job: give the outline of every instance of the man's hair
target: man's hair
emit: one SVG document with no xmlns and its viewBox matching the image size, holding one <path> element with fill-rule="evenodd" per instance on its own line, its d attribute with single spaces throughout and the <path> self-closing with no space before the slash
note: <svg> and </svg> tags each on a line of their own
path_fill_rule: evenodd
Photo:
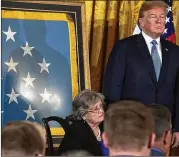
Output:
<svg viewBox="0 0 179 157">
<path fill-rule="evenodd" d="M 155 138 L 156 142 L 158 140 L 162 137 L 165 132 L 171 129 L 171 113 L 168 109 L 168 108 L 163 105 L 155 104 L 150 105 L 148 106 L 149 110 L 151 110 L 152 113 L 155 121 L 155 127 L 154 131 L 155 129 L 156 139 Z"/>
<path fill-rule="evenodd" d="M 164 1 L 160 0 L 156 0 L 158 1 L 154 0 L 152 1 L 146 1 L 142 4 L 140 9 L 139 12 L 139 18 L 143 18 L 144 16 L 144 12 L 145 12 L 154 8 L 162 8 L 166 11 L 164 12 L 167 13 L 167 8 L 168 6 Z"/>
<path fill-rule="evenodd" d="M 67 151 L 67 152 L 62 154 L 61 156 L 92 156 L 90 153 L 84 150 L 70 150 L 72 151 Z"/>
<path fill-rule="evenodd" d="M 119 102 L 112 104 L 110 104 L 108 109 L 106 113 L 105 112 L 104 125 L 104 129 L 107 135 L 108 141 L 109 146 L 115 149 L 120 149 L 129 151 L 130 150 L 135 150 L 140 151 L 147 143 L 149 139 L 149 138 L 152 134 L 154 127 L 154 120 L 152 115 L 148 108 L 143 104 L 139 102 L 131 101 L 119 101 Z"/>
<path fill-rule="evenodd" d="M 13 122 L 7 123 L 2 129 L 2 155 L 5 156 L 27 156 L 38 155 L 43 153 L 45 149 L 45 144 L 41 134 L 40 133 L 36 126 L 31 124 L 29 121 L 28 123 L 25 121 L 15 121 Z"/>
<path fill-rule="evenodd" d="M 34 126 L 34 128 L 35 126 L 41 136 L 42 140 L 43 140 L 44 146 L 45 147 L 47 141 L 46 140 L 46 131 L 44 127 L 44 126 L 37 122 L 25 121 L 24 122 Z"/>
</svg>

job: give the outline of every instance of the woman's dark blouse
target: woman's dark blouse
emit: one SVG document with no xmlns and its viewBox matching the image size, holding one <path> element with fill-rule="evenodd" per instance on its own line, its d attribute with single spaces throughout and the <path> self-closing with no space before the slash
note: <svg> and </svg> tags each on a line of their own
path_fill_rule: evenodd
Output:
<svg viewBox="0 0 179 157">
<path fill-rule="evenodd" d="M 60 155 L 68 151 L 75 150 L 84 150 L 90 153 L 91 155 L 96 156 L 102 156 L 103 154 L 102 150 L 101 152 L 101 147 L 98 142 L 90 126 L 83 120 L 76 120 L 78 121 L 73 121 L 71 125 L 68 126 L 70 127 L 66 130 L 65 135 L 60 145 L 59 149 L 59 153 Z"/>
</svg>

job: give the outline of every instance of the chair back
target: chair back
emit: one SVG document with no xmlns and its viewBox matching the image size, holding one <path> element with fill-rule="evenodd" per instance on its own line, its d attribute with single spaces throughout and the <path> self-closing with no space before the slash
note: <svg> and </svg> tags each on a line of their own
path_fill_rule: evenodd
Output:
<svg viewBox="0 0 179 157">
<path fill-rule="evenodd" d="M 65 131 L 66 131 L 68 126 L 68 122 L 66 121 L 67 120 L 60 117 L 54 116 L 49 116 L 51 117 L 43 118 L 42 117 L 42 121 L 44 125 L 46 132 L 47 143 L 48 147 L 47 150 L 48 156 L 53 156 L 54 154 L 53 142 L 51 133 L 49 123 L 51 121 L 55 121 L 59 123 L 62 127 L 64 130 Z"/>
</svg>

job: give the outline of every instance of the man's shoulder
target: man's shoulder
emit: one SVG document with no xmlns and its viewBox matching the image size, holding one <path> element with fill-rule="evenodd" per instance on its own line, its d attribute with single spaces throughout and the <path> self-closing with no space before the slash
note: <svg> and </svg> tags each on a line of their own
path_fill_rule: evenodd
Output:
<svg viewBox="0 0 179 157">
<path fill-rule="evenodd" d="M 179 56 L 179 46 L 174 43 L 171 42 L 167 40 L 164 40 L 163 44 L 165 48 L 166 49 L 167 49 L 169 53 L 174 57 L 172 58 L 176 58 L 173 60 L 177 60 L 175 61 L 178 62 Z"/>
<path fill-rule="evenodd" d="M 132 43 L 137 40 L 137 38 L 141 35 L 139 34 L 135 34 L 137 35 L 133 35 L 122 39 L 117 41 L 117 43 Z"/>
<path fill-rule="evenodd" d="M 179 50 L 179 46 L 172 42 L 165 39 L 161 39 L 161 41 L 163 44 L 164 45 L 168 47 L 169 48 L 170 48 L 174 49 Z"/>
<path fill-rule="evenodd" d="M 134 35 L 121 39 L 116 41 L 114 44 L 113 49 L 115 53 L 117 49 L 117 52 L 121 52 L 122 51 L 124 52 L 124 50 L 129 51 L 129 50 L 134 48 L 135 49 L 138 39 L 140 39 L 140 34 L 136 34 L 138 35 Z M 121 51 L 119 51 L 120 49 Z"/>
</svg>

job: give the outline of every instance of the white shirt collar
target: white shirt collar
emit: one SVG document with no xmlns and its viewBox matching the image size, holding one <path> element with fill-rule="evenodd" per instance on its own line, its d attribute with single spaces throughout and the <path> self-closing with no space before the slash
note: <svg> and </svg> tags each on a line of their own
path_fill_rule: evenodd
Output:
<svg viewBox="0 0 179 157">
<path fill-rule="evenodd" d="M 155 40 L 142 31 L 142 34 L 146 42 L 146 43 L 150 44 L 151 42 L 151 41 Z M 154 39 L 156 40 L 158 45 L 159 45 L 160 41 L 160 37 L 156 38 L 158 39 Z"/>
<path fill-rule="evenodd" d="M 142 31 L 142 34 L 144 38 L 148 48 L 150 55 L 151 53 L 152 44 L 151 41 L 153 41 L 153 39 L 145 33 Z M 154 40 L 156 40 L 158 44 L 156 45 L 159 55 L 159 56 L 161 60 L 162 63 L 162 55 L 161 48 L 160 37 L 156 39 Z"/>
</svg>

